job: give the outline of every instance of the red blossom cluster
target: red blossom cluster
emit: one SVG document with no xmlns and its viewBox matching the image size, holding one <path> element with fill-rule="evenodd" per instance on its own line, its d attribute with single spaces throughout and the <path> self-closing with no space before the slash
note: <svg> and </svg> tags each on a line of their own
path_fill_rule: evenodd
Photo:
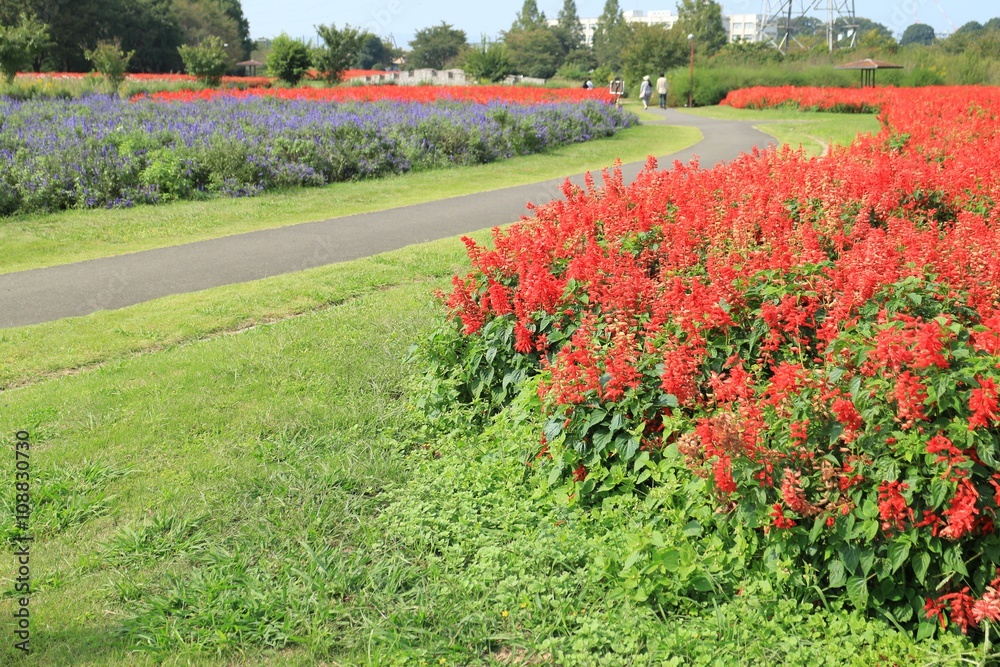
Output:
<svg viewBox="0 0 1000 667">
<path fill-rule="evenodd" d="M 900 567 L 893 554 L 926 552 L 904 584 L 880 575 L 882 602 L 919 612 L 929 590 L 940 590 L 927 614 L 951 617 L 960 628 L 995 618 L 996 586 L 984 587 L 1000 559 L 1000 542 L 994 530 L 1000 460 L 998 389 L 1000 356 L 1000 90 L 985 88 L 887 90 L 868 100 L 882 106 L 883 131 L 818 159 L 787 149 L 756 152 L 706 171 L 695 164 L 657 170 L 653 159 L 630 187 L 617 171 L 604 174 L 605 187 L 564 188 L 565 198 L 537 208 L 535 217 L 495 233 L 493 250 L 469 244 L 474 271 L 456 280 L 448 304 L 469 337 L 500 317 L 516 332 L 516 353 L 539 356 L 541 397 L 550 417 L 547 451 L 583 494 L 609 489 L 609 470 L 644 450 L 655 454 L 674 444 L 693 471 L 708 480 L 723 513 L 745 503 L 744 519 L 758 511 L 756 527 L 789 544 L 825 540 L 833 560 L 843 548 L 870 550 L 874 560 L 848 560 L 830 569 L 831 585 L 845 572 L 863 582 L 874 562 Z M 856 105 L 868 91 L 842 91 L 838 104 Z M 981 598 L 961 587 L 978 583 Z M 797 98 L 812 106 L 808 90 Z"/>
<path fill-rule="evenodd" d="M 404 86 L 373 85 L 369 86 L 347 86 L 328 88 L 248 88 L 241 90 L 209 89 L 159 92 L 152 95 L 154 100 L 168 102 L 187 102 L 212 99 L 220 95 L 234 96 L 242 98 L 257 96 L 271 96 L 284 99 L 324 102 L 375 102 L 382 101 L 428 103 L 444 100 L 481 103 L 496 101 L 529 104 L 576 102 L 588 100 L 609 100 L 603 91 L 574 88 L 561 89 L 505 86 Z"/>
<path fill-rule="evenodd" d="M 192 83 L 198 81 L 195 76 L 186 74 L 166 73 L 128 73 L 124 76 L 127 81 L 148 82 L 169 82 Z M 101 78 L 99 74 L 76 72 L 44 72 L 40 73 L 28 72 L 18 72 L 17 78 L 32 80 L 47 80 Z M 274 79 L 261 76 L 247 77 L 225 76 L 220 79 L 223 86 L 232 85 L 238 85 L 248 87 L 266 87 L 272 85 Z"/>
<path fill-rule="evenodd" d="M 720 104 L 736 108 L 759 109 L 782 107 L 798 108 L 803 110 L 868 113 L 881 109 L 884 104 L 898 92 L 906 98 L 909 89 L 883 88 L 828 88 L 787 86 L 777 87 L 764 87 L 760 86 L 730 91 Z"/>
</svg>

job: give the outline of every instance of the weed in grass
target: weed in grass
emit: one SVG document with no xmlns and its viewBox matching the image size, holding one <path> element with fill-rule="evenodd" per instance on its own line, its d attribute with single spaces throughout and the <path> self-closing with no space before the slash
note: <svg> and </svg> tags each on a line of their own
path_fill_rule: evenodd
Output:
<svg viewBox="0 0 1000 667">
<path fill-rule="evenodd" d="M 127 525 L 120 528 L 102 548 L 102 558 L 110 565 L 120 568 L 130 568 L 154 561 L 162 561 L 170 557 L 192 555 L 204 550 L 208 544 L 208 536 L 204 525 L 208 517 L 205 514 L 187 517 L 170 512 L 159 511 L 152 514 L 149 519 L 136 528 Z"/>
<path fill-rule="evenodd" d="M 31 526 L 32 534 L 37 537 L 47 537 L 85 523 L 111 512 L 115 506 L 116 497 L 109 493 L 109 485 L 116 480 L 132 474 L 134 469 L 121 468 L 99 461 L 85 461 L 74 468 L 54 468 L 42 469 L 33 482 Z M 16 534 L 14 519 L 13 494 L 5 493 L 0 498 L 0 540 L 7 544 L 12 544 L 11 538 Z"/>
</svg>

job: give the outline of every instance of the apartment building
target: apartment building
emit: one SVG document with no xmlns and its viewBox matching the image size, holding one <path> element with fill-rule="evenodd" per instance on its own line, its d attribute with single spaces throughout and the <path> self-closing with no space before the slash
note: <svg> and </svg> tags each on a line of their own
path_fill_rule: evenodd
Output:
<svg viewBox="0 0 1000 667">
<path fill-rule="evenodd" d="M 758 14 L 736 14 L 729 16 L 723 16 L 723 24 L 727 29 L 730 42 L 752 42 L 756 40 L 758 26 L 764 18 Z M 623 17 L 627 23 L 640 23 L 650 25 L 663 25 L 668 29 L 673 27 L 679 17 L 671 10 L 658 10 L 623 10 Z M 580 23 L 583 30 L 584 42 L 587 46 L 592 46 L 594 33 L 598 22 L 598 18 L 581 18 Z M 555 19 L 548 19 L 548 25 L 553 26 L 559 22 Z"/>
</svg>

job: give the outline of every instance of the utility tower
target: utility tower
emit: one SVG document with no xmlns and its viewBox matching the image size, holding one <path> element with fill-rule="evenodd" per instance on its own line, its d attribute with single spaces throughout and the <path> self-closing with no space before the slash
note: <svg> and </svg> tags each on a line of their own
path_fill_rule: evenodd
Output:
<svg viewBox="0 0 1000 667">
<path fill-rule="evenodd" d="M 770 43 L 786 54 L 791 40 L 803 46 L 792 34 L 792 22 L 796 19 L 812 14 L 818 14 L 822 16 L 826 25 L 828 47 L 831 52 L 838 46 L 855 46 L 857 27 L 854 0 L 762 0 L 761 21 L 758 25 L 757 41 Z"/>
</svg>

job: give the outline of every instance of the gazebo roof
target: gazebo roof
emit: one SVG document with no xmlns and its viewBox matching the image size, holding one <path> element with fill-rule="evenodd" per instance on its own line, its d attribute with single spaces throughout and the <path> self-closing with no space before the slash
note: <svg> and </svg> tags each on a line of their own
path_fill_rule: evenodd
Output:
<svg viewBox="0 0 1000 667">
<path fill-rule="evenodd" d="M 875 60 L 871 58 L 836 66 L 835 69 L 850 70 L 866 70 L 889 69 L 902 69 L 903 66 Z"/>
<path fill-rule="evenodd" d="M 249 60 L 236 63 L 237 66 L 255 66 L 260 67 L 265 65 L 265 63 L 255 60 Z"/>
</svg>

